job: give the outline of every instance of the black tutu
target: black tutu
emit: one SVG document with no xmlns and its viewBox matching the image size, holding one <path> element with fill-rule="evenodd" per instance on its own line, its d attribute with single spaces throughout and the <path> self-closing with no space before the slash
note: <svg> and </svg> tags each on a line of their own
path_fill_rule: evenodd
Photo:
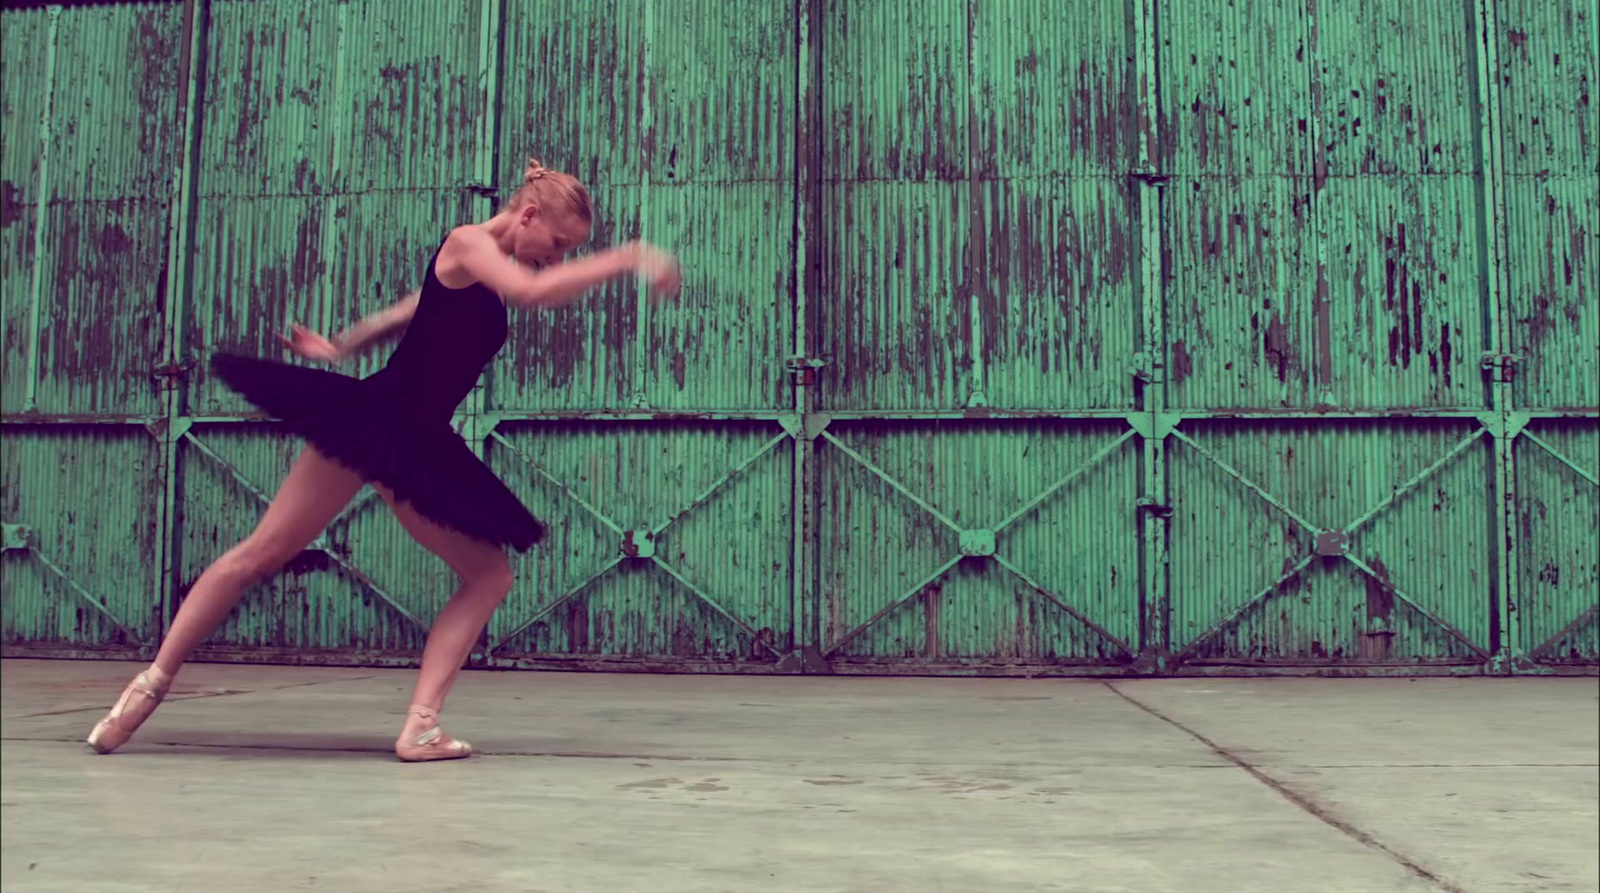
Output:
<svg viewBox="0 0 1600 893">
<path fill-rule="evenodd" d="M 263 411 L 276 418 L 327 457 L 361 476 L 366 482 L 383 484 L 430 521 L 479 541 L 525 551 L 543 539 L 545 527 L 443 419 L 420 416 L 400 395 L 390 393 L 381 379 L 359 379 L 336 372 L 235 355 L 214 355 L 209 367 L 220 380 Z"/>
</svg>

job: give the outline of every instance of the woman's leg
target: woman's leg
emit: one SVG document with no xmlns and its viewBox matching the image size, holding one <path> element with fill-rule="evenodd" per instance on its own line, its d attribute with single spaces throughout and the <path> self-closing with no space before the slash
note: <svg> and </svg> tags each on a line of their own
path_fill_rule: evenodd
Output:
<svg viewBox="0 0 1600 893">
<path fill-rule="evenodd" d="M 492 615 L 509 593 L 514 579 L 504 550 L 442 527 L 426 519 L 407 504 L 398 502 L 389 489 L 375 486 L 409 534 L 420 544 L 441 558 L 460 577 L 461 585 L 436 618 L 428 636 L 412 703 L 396 749 L 403 759 L 434 759 L 467 756 L 471 752 L 464 742 L 452 742 L 437 729 L 439 712 L 464 663 Z M 425 737 L 430 740 L 419 748 L 416 742 Z"/>
<path fill-rule="evenodd" d="M 96 750 L 107 754 L 125 742 L 157 706 L 184 660 L 217 629 L 249 587 L 274 573 L 313 540 L 364 485 L 357 475 L 333 462 L 309 446 L 299 456 L 253 533 L 210 565 L 197 580 L 182 603 L 151 667 L 134 680 L 105 719 L 92 731 L 89 742 Z"/>
</svg>

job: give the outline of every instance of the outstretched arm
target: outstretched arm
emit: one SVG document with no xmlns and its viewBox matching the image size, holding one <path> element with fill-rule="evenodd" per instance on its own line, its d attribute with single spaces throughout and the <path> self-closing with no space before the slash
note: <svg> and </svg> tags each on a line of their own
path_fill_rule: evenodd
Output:
<svg viewBox="0 0 1600 893">
<path fill-rule="evenodd" d="M 506 256 L 491 236 L 480 228 L 468 226 L 453 231 L 439 257 L 437 275 L 453 289 L 479 283 L 496 292 L 509 304 L 528 309 L 551 309 L 572 303 L 594 288 L 614 278 L 635 274 L 648 278 L 655 295 L 665 296 L 675 292 L 681 280 L 676 262 L 671 256 L 643 243 L 633 243 L 539 270 L 531 269 Z"/>
<path fill-rule="evenodd" d="M 361 319 L 331 339 L 313 332 L 297 324 L 291 326 L 290 336 L 282 338 L 292 351 L 307 358 L 337 364 L 361 354 L 374 345 L 403 334 L 415 313 L 419 296 L 418 292 L 412 292 L 394 304 Z"/>
</svg>

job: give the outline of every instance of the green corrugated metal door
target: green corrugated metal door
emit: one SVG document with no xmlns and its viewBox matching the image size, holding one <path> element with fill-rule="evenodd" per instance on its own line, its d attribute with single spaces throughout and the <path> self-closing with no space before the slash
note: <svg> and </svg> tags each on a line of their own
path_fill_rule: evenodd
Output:
<svg viewBox="0 0 1600 893">
<path fill-rule="evenodd" d="M 1542 669 L 1596 664 L 1600 300 L 1596 300 L 1594 4 L 1495 0 L 1430 17 L 1364 2 L 1203 5 L 843 1 L 586 7 L 517 0 L 436 6 L 368 2 L 291 4 L 215 1 L 5 11 L 5 110 L 5 641 L 8 651 L 148 650 L 183 585 L 256 519 L 298 446 L 203 376 L 215 348 L 269 353 L 290 318 L 331 329 L 402 294 L 448 226 L 483 217 L 532 152 L 596 185 L 600 243 L 642 235 L 680 248 L 690 276 L 682 303 L 652 308 L 632 285 L 594 297 L 589 310 L 515 321 L 509 348 L 458 418 L 463 431 L 555 527 L 487 636 L 479 662 L 905 671 L 1204 672 L 1229 665 Z M 368 497 L 231 619 L 210 654 L 234 659 L 411 660 L 452 580 Z"/>
<path fill-rule="evenodd" d="M 979 665 L 1123 667 L 1142 649 L 1138 498 L 1142 454 L 1128 418 L 1138 410 L 1132 368 L 1140 343 L 1140 200 L 1127 175 L 1135 162 L 1137 125 L 1126 11 L 1112 4 L 853 2 L 825 3 L 821 16 L 819 183 L 822 305 L 811 320 L 818 349 L 831 360 L 821 373 L 817 407 L 829 421 L 816 446 L 819 648 L 836 670 L 921 670 Z"/>
<path fill-rule="evenodd" d="M 633 282 L 607 288 L 579 308 L 517 319 L 507 348 L 490 373 L 479 423 L 492 465 L 552 523 L 551 539 L 524 562 L 513 595 L 491 624 L 486 657 L 497 665 L 652 663 L 713 667 L 745 662 L 765 668 L 794 647 L 793 441 L 779 421 L 793 398 L 784 367 L 793 345 L 794 143 L 787 136 L 795 111 L 795 17 L 783 5 L 699 1 L 668 6 L 638 1 L 619 6 L 507 3 L 504 114 L 498 130 L 502 182 L 514 183 L 529 152 L 596 185 L 597 245 L 643 236 L 705 262 L 688 264 L 683 295 L 675 305 L 653 305 Z"/>
<path fill-rule="evenodd" d="M 1596 4 L 1554 4 L 1531 0 L 1500 0 L 1495 7 L 1496 56 L 1492 80 L 1498 107 L 1498 141 L 1507 264 L 1505 342 L 1514 364 L 1507 394 L 1512 496 L 1507 501 L 1512 581 L 1516 591 L 1507 643 L 1517 658 L 1538 667 L 1587 666 L 1600 662 L 1600 541 L 1600 429 L 1592 415 L 1600 400 L 1600 191 L 1600 98 L 1595 97 L 1600 14 Z"/>
<path fill-rule="evenodd" d="M 11 10 L 4 12 L 3 90 L 0 232 L 3 298 L 3 494 L 0 509 L 5 524 L 3 640 L 62 649 L 122 653 L 151 645 L 161 622 L 161 533 L 165 472 L 161 436 L 166 399 L 151 377 L 168 351 L 163 273 L 177 134 L 172 111 L 181 70 L 182 8 L 169 4 L 126 4 L 118 6 Z"/>
</svg>

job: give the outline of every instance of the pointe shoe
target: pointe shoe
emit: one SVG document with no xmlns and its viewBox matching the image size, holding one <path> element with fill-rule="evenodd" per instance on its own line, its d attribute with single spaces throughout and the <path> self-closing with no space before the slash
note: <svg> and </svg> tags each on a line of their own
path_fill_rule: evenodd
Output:
<svg viewBox="0 0 1600 893">
<path fill-rule="evenodd" d="M 127 687 L 110 711 L 93 729 L 87 739 L 87 744 L 97 753 L 110 754 L 129 740 L 144 721 L 155 711 L 170 689 L 171 677 L 157 680 L 160 671 L 152 667 L 137 675 Z"/>
<path fill-rule="evenodd" d="M 469 742 L 451 738 L 439 728 L 437 710 L 413 704 L 408 713 L 424 720 L 433 720 L 435 725 L 408 740 L 403 736 L 395 743 L 395 751 L 398 758 L 405 762 L 419 762 L 468 758 L 473 752 Z"/>
</svg>

